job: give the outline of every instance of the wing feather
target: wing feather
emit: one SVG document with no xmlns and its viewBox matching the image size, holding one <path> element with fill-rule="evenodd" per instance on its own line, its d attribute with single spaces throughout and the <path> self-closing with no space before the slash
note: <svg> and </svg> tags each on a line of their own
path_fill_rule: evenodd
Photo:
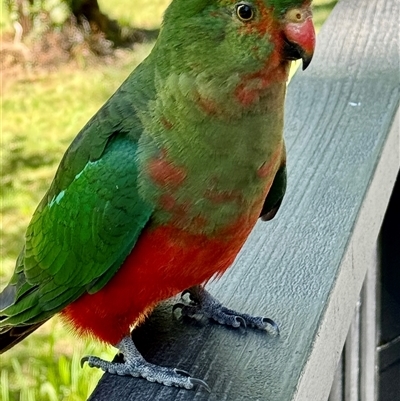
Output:
<svg viewBox="0 0 400 401">
<path fill-rule="evenodd" d="M 52 185 L 34 214 L 26 234 L 26 243 L 18 259 L 13 278 L 0 296 L 2 308 L 0 319 L 0 333 L 8 327 L 34 324 L 46 320 L 87 291 L 92 293 L 101 289 L 116 272 L 133 247 L 152 214 L 154 208 L 140 197 L 138 188 L 137 143 L 142 129 L 131 102 L 122 100 L 114 95 L 92 119 L 73 142 L 64 156 Z M 122 85 L 120 92 L 124 92 Z"/>
</svg>

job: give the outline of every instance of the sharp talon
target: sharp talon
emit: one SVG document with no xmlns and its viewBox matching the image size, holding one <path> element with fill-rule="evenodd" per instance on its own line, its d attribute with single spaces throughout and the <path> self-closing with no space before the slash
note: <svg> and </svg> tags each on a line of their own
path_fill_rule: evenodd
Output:
<svg viewBox="0 0 400 401">
<path fill-rule="evenodd" d="M 243 327 L 245 329 L 252 327 L 260 330 L 264 330 L 271 334 L 278 336 L 281 334 L 278 325 L 271 319 L 258 316 L 252 316 L 246 313 L 241 313 L 225 307 L 216 299 L 203 288 L 198 289 L 194 288 L 184 290 L 181 294 L 181 298 L 182 302 L 174 305 L 172 310 L 181 309 L 181 317 L 187 317 L 199 320 L 199 317 L 203 317 L 212 319 L 222 325 L 226 325 L 235 328 Z M 189 293 L 190 302 L 184 297 Z M 178 318 L 176 314 L 173 315 Z"/>
<path fill-rule="evenodd" d="M 205 381 L 195 378 L 190 378 L 189 380 L 193 385 L 197 385 L 204 388 L 210 393 L 211 393 L 211 390 L 207 383 Z"/>
<path fill-rule="evenodd" d="M 267 318 L 263 318 L 263 323 L 266 323 L 273 327 L 279 337 L 280 334 L 280 331 L 278 325 L 271 319 Z"/>
<path fill-rule="evenodd" d="M 86 356 L 82 358 L 80 362 L 80 365 L 82 369 L 84 365 L 84 363 L 89 361 L 89 356 Z"/>
<path fill-rule="evenodd" d="M 189 294 L 189 299 L 191 303 L 196 304 L 196 299 L 193 295 L 189 289 L 184 290 L 181 294 L 181 299 L 183 300 L 185 296 L 185 295 Z"/>
<path fill-rule="evenodd" d="M 238 316 L 236 316 L 235 319 L 237 322 L 245 328 L 247 328 L 247 325 L 245 321 L 242 317 Z"/>
<path fill-rule="evenodd" d="M 174 306 L 173 304 L 172 311 L 174 313 L 176 309 L 183 309 L 186 305 L 182 303 L 176 303 Z"/>
<path fill-rule="evenodd" d="M 184 370 L 178 369 L 176 368 L 174 369 L 175 373 L 185 376 L 190 377 L 191 377 L 190 373 Z"/>
</svg>

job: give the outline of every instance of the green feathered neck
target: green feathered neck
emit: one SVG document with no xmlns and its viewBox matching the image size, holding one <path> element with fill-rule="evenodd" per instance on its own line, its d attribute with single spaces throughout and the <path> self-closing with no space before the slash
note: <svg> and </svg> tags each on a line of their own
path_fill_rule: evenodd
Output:
<svg viewBox="0 0 400 401">
<path fill-rule="evenodd" d="M 139 114 L 145 133 L 140 137 L 138 154 L 141 174 L 140 179 L 142 196 L 158 205 L 152 220 L 158 224 L 171 224 L 191 232 L 212 235 L 238 219 L 254 217 L 253 204 L 266 196 L 265 190 L 271 183 L 280 163 L 280 158 L 272 161 L 277 149 L 282 149 L 283 109 L 289 63 L 268 63 L 275 48 L 268 33 L 261 42 L 258 35 L 238 35 L 239 26 L 231 15 L 216 14 L 215 20 L 204 21 L 204 17 L 201 13 L 190 20 L 191 24 L 180 31 L 175 27 L 165 24 L 156 46 L 146 62 L 153 67 L 155 96 Z M 173 164 L 177 182 L 167 182 L 161 177 L 148 172 L 155 163 L 167 168 Z M 270 173 L 260 178 L 257 172 L 264 166 L 271 164 Z M 194 222 L 202 221 L 201 227 Z"/>
</svg>

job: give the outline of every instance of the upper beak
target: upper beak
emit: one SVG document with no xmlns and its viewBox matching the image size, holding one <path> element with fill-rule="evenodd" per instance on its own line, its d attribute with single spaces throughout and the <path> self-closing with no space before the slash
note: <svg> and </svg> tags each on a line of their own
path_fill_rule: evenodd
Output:
<svg viewBox="0 0 400 401">
<path fill-rule="evenodd" d="M 296 60 L 301 58 L 303 62 L 303 71 L 307 68 L 312 59 L 315 47 L 315 31 L 311 16 L 301 23 L 293 22 L 287 23 L 284 28 L 284 57 L 288 60 Z"/>
</svg>

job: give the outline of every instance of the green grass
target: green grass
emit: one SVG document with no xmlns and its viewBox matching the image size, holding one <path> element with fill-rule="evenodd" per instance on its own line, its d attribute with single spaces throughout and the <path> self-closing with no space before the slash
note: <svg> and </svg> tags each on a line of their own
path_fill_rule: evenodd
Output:
<svg viewBox="0 0 400 401">
<path fill-rule="evenodd" d="M 314 17 L 313 18 L 314 22 L 317 32 L 318 32 L 321 26 L 325 20 L 326 20 L 330 13 L 333 7 L 334 7 L 338 0 L 314 0 L 313 3 L 313 13 Z"/>
<path fill-rule="evenodd" d="M 103 11 L 112 18 L 117 19 L 122 24 L 129 25 L 146 29 L 152 29 L 159 28 L 162 20 L 162 16 L 164 11 L 170 2 L 170 0 L 134 0 L 130 1 L 124 0 L 113 1 L 105 0 L 99 0 L 99 4 Z"/>
<path fill-rule="evenodd" d="M 123 81 L 129 73 L 150 51 L 151 45 L 135 46 L 135 51 L 127 55 L 115 65 L 100 65 L 72 70 L 65 68 L 40 75 L 30 75 L 8 84 L 1 97 L 1 152 L 0 156 L 1 182 L 1 211 L 0 244 L 1 257 L 0 288 L 5 285 L 13 269 L 14 262 L 22 245 L 24 232 L 34 209 L 48 187 L 64 151 L 77 132 Z M 78 339 L 57 318 L 53 318 L 32 335 L 1 357 L 0 396 L 1 401 L 45 401 L 62 400 L 85 401 L 101 375 L 100 371 L 79 366 L 79 359 L 84 355 L 92 353 L 109 359 L 113 356 L 113 350 L 98 344 Z M 100 0 L 103 10 L 124 23 L 147 29 L 157 28 L 168 0 L 117 0 L 113 2 Z M 319 0 L 315 2 L 314 17 L 318 29 L 334 4 L 333 0 Z M 4 9 L 0 16 L 0 30 L 7 30 L 10 26 Z"/>
<path fill-rule="evenodd" d="M 6 31 L 11 29 L 12 26 L 10 17 L 8 12 L 7 11 L 5 0 L 2 0 L 0 6 L 0 31 L 1 33 L 4 29 Z"/>
<path fill-rule="evenodd" d="M 7 356 L 7 360 L 2 361 L 2 367 L 0 377 L 0 392 L 2 401 L 20 400 L 25 401 L 58 401 L 62 400 L 77 401 L 86 400 L 93 390 L 101 376 L 101 372 L 90 368 L 86 365 L 81 369 L 80 358 L 85 355 L 94 353 L 104 358 L 110 359 L 112 355 L 111 350 L 107 347 L 99 347 L 87 341 L 78 340 L 60 328 L 60 323 L 54 319 L 48 323 L 47 329 L 39 329 L 34 336 L 29 337 L 17 347 L 9 352 L 12 356 Z"/>
</svg>

